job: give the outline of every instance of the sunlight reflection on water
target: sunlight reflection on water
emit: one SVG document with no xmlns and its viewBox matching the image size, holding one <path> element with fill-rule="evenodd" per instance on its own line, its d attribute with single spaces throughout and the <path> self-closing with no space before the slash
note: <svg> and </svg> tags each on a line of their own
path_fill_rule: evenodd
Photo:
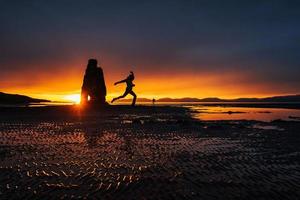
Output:
<svg viewBox="0 0 300 200">
<path fill-rule="evenodd" d="M 272 108 L 255 108 L 233 107 L 211 106 L 196 105 L 186 106 L 195 112 L 194 117 L 201 120 L 252 120 L 265 121 L 269 122 L 270 121 L 279 119 L 284 120 L 294 120 L 300 121 L 300 109 L 294 109 Z"/>
</svg>

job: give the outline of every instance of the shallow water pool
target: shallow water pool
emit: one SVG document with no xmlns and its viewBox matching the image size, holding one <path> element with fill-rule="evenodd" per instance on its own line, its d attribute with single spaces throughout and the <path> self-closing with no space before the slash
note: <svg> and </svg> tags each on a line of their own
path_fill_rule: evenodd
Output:
<svg viewBox="0 0 300 200">
<path fill-rule="evenodd" d="M 283 120 L 287 120 L 300 121 L 300 109 L 294 109 L 272 108 L 255 108 L 233 107 L 212 106 L 194 105 L 190 105 L 186 107 L 188 107 L 193 111 L 197 111 L 192 115 L 196 118 L 202 120 L 254 120 L 270 122 L 271 121 L 280 119 Z"/>
</svg>

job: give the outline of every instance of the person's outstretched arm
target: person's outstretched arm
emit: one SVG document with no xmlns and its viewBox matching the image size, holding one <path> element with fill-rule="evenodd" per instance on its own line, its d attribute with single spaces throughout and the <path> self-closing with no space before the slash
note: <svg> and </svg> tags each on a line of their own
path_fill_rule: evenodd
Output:
<svg viewBox="0 0 300 200">
<path fill-rule="evenodd" d="M 125 79 L 114 83 L 114 85 L 120 84 L 121 83 L 126 82 L 127 79 Z"/>
</svg>

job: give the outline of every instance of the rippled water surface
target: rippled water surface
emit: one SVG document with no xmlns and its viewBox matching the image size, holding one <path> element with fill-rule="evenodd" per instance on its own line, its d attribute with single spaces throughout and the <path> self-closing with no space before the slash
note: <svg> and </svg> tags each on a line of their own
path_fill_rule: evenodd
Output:
<svg viewBox="0 0 300 200">
<path fill-rule="evenodd" d="M 231 121 L 225 122 L 202 122 L 184 115 L 167 114 L 156 110 L 150 113 L 107 115 L 109 116 L 95 115 L 86 117 L 64 118 L 38 118 L 34 116 L 16 120 L 2 120 L 0 124 L 0 199 L 30 199 L 35 198 L 48 199 L 69 198 L 106 199 L 258 199 L 262 198 L 279 199 L 298 199 L 300 194 L 299 133 L 300 126 L 298 122 L 286 122 L 268 123 Z M 263 129 L 263 126 L 270 126 L 278 128 Z"/>
</svg>

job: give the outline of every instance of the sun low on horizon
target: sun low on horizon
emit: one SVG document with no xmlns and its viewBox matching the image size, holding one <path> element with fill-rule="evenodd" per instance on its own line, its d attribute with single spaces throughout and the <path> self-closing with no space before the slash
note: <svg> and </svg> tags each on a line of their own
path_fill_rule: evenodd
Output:
<svg viewBox="0 0 300 200">
<path fill-rule="evenodd" d="M 273 84 L 267 83 L 268 84 L 246 83 L 240 80 L 240 78 L 235 79 L 233 74 L 218 76 L 214 75 L 202 77 L 200 72 L 199 75 L 189 74 L 184 76 L 176 75 L 167 79 L 158 74 L 156 78 L 148 79 L 147 74 L 142 74 L 136 73 L 135 89 L 138 96 L 138 98 L 156 99 L 163 98 L 203 98 L 216 97 L 225 99 L 244 98 L 242 97 L 249 98 L 255 97 L 259 98 L 273 96 L 295 94 L 299 93 L 296 88 L 288 88 L 282 87 L 274 88 Z M 11 89 L 8 87 L 3 88 L 1 91 L 14 94 L 21 94 L 36 98 L 46 99 L 52 101 L 71 102 L 79 105 L 81 96 L 80 92 L 85 66 L 82 66 L 82 73 L 78 75 L 77 79 L 66 80 L 57 79 L 56 81 L 63 84 L 59 85 L 44 83 L 38 83 L 29 87 L 24 88 L 22 84 L 17 84 Z M 105 76 L 106 80 L 107 94 L 106 100 L 110 102 L 112 98 L 123 94 L 126 87 L 125 85 L 115 86 L 114 87 L 113 82 L 126 77 L 127 73 L 126 72 L 119 75 L 115 78 L 111 78 L 109 74 Z M 182 82 L 182 79 L 187 80 L 186 82 Z M 113 71 L 112 74 L 116 74 Z M 228 83 L 222 83 L 223 81 Z"/>
<path fill-rule="evenodd" d="M 64 96 L 64 99 L 68 101 L 70 101 L 76 104 L 80 104 L 81 98 L 80 94 L 70 94 L 72 95 L 68 95 Z"/>
</svg>

